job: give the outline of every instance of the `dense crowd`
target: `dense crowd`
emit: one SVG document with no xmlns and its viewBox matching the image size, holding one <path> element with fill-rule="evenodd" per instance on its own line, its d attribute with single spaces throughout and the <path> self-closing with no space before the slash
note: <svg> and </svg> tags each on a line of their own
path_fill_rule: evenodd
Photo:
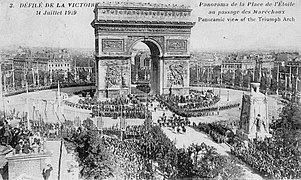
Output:
<svg viewBox="0 0 301 180">
<path fill-rule="evenodd" d="M 177 95 L 173 94 L 165 95 L 161 96 L 161 99 L 169 104 L 169 105 L 174 106 L 178 108 L 181 108 L 185 110 L 192 109 L 198 109 L 211 106 L 219 101 L 219 97 L 216 95 L 210 90 L 206 91 L 194 91 L 190 92 L 190 94 L 185 96 L 183 95 Z"/>
<path fill-rule="evenodd" d="M 276 131 L 271 138 L 266 138 L 263 140 L 259 140 L 255 139 L 252 141 L 250 140 L 246 142 L 242 141 L 238 138 L 234 134 L 231 129 L 235 126 L 237 126 L 237 122 L 228 122 L 220 121 L 222 122 L 208 123 L 210 124 L 203 123 L 199 123 L 197 127 L 202 131 L 209 135 L 215 142 L 220 143 L 226 142 L 230 145 L 231 149 L 231 153 L 247 164 L 251 167 L 257 170 L 262 174 L 267 176 L 270 178 L 282 179 L 283 178 L 292 179 L 301 178 L 301 152 L 297 145 L 288 143 L 287 140 L 283 139 Z"/>
<path fill-rule="evenodd" d="M 90 98 L 80 99 L 78 103 L 74 103 L 66 101 L 65 100 L 65 104 L 69 106 L 88 110 L 92 110 L 92 116 L 96 116 L 109 117 L 116 118 L 121 116 L 127 119 L 132 118 L 144 119 L 148 111 L 144 105 L 140 102 L 139 98 L 136 97 L 132 95 L 128 95 L 130 96 L 124 97 L 115 98 L 103 101 L 98 101 L 95 99 Z"/>
<path fill-rule="evenodd" d="M 239 158 L 245 162 L 253 168 L 256 169 L 262 173 L 276 179 L 281 178 L 295 179 L 301 177 L 301 163 L 300 158 L 301 152 L 296 148 L 298 147 L 287 148 L 276 142 L 272 139 L 266 139 L 263 141 L 258 141 L 250 142 L 246 144 L 242 143 L 235 143 L 231 151 L 235 156 Z"/>
<path fill-rule="evenodd" d="M 220 122 L 206 123 L 202 123 L 200 122 L 197 127 L 200 131 L 204 132 L 210 136 L 214 141 L 218 143 L 222 143 L 226 142 L 228 143 L 232 143 L 234 139 L 234 133 L 231 128 Z"/>
<path fill-rule="evenodd" d="M 73 133 L 75 130 L 70 122 L 68 121 L 61 124 L 59 123 L 46 123 L 42 121 L 34 121 L 30 120 L 29 127 L 28 129 L 27 121 L 25 117 L 21 117 L 17 116 L 18 112 L 11 115 L 8 115 L 0 120 L 0 144 L 6 146 L 10 146 L 14 149 L 14 153 L 18 154 L 25 153 L 23 154 L 35 153 L 39 153 L 44 151 L 44 144 L 45 138 L 60 138 L 65 135 L 69 133 Z"/>
<path fill-rule="evenodd" d="M 176 114 L 185 117 L 192 117 L 209 116 L 218 115 L 220 111 L 233 108 L 236 108 L 240 106 L 240 103 L 236 103 L 220 106 L 205 107 L 197 109 L 190 109 L 188 108 L 186 109 L 178 106 L 173 103 L 171 103 L 167 102 L 162 96 L 157 98 L 161 105 L 160 106 L 170 110 L 171 111 Z"/>
<path fill-rule="evenodd" d="M 24 125 L 20 123 L 20 126 L 16 126 L 16 127 L 11 126 L 7 120 L 5 120 L 0 122 L 0 129 L 1 145 L 8 146 L 12 146 L 10 147 L 14 148 L 14 153 L 17 154 L 23 154 L 36 153 L 43 152 L 44 149 L 43 144 L 43 139 L 40 133 L 29 130 L 26 126 L 21 126 Z"/>
<path fill-rule="evenodd" d="M 81 174 L 83 178 L 88 179 L 150 179 L 199 178 L 216 178 L 219 174 L 223 177 L 231 177 L 236 178 L 241 176 L 236 164 L 232 162 L 226 157 L 218 155 L 214 148 L 203 143 L 200 145 L 196 144 L 192 145 L 187 148 L 177 149 L 175 145 L 163 132 L 159 126 L 154 126 L 148 127 L 144 124 L 139 126 L 129 126 L 126 128 L 128 138 L 121 140 L 118 138 L 110 136 L 104 133 L 102 136 L 94 131 L 84 128 L 81 132 L 76 134 L 66 141 L 75 143 L 76 151 L 80 160 Z M 223 169 L 222 173 L 219 172 Z M 236 172 L 239 176 L 235 174 Z"/>
<path fill-rule="evenodd" d="M 170 177 L 172 172 L 168 171 L 175 171 L 170 166 L 170 161 L 176 161 L 176 151 L 175 147 L 169 139 L 163 133 L 159 127 L 147 127 L 145 124 L 140 126 L 128 126 L 126 129 L 126 134 L 127 138 L 121 140 L 115 137 L 111 137 L 104 133 L 102 136 L 91 129 L 84 127 L 81 132 L 77 132 L 70 138 L 66 140 L 73 143 L 77 146 L 75 150 L 77 152 L 80 159 L 80 164 L 83 168 L 80 173 L 87 178 L 105 179 L 104 177 L 112 179 L 153 179 L 155 168 L 152 164 L 157 164 L 158 169 L 163 171 L 167 170 L 167 177 Z M 102 157 L 102 162 L 106 164 L 100 167 L 99 168 L 100 162 L 94 161 Z M 97 168 L 98 173 L 93 174 Z M 81 144 L 87 144 L 84 146 Z M 172 165 L 174 168 L 175 164 Z M 97 152 L 96 154 L 92 152 Z M 95 158 L 91 156 L 96 156 Z"/>
<path fill-rule="evenodd" d="M 144 171 L 145 167 L 145 161 L 141 155 L 136 152 L 138 152 L 140 147 L 139 147 L 136 139 L 132 139 L 123 141 L 119 140 L 121 139 L 108 137 L 103 137 L 102 139 L 102 143 L 107 150 L 115 156 L 118 157 L 118 166 L 122 167 L 125 172 L 124 174 L 120 175 L 121 174 L 114 176 L 124 176 L 122 177 L 117 177 L 122 179 L 124 178 L 127 179 L 145 179 Z"/>
<path fill-rule="evenodd" d="M 142 125 L 134 125 L 130 126 L 127 126 L 125 130 L 125 137 L 126 139 L 137 138 L 141 137 L 146 130 L 146 126 Z"/>
<path fill-rule="evenodd" d="M 238 107 L 239 107 L 240 103 L 236 103 L 220 106 L 214 106 L 220 99 L 220 97 L 216 95 L 210 90 L 204 91 L 190 90 L 190 94 L 185 96 L 175 95 L 173 94 L 157 96 L 157 101 L 159 101 L 161 107 L 164 107 L 176 114 L 185 117 L 194 117 L 207 116 L 218 115 L 220 111 L 227 109 Z"/>
<path fill-rule="evenodd" d="M 102 133 L 106 135 L 111 136 L 120 137 L 122 132 L 122 135 L 125 140 L 126 139 L 138 138 L 141 137 L 146 130 L 146 126 L 142 125 L 133 125 L 129 126 L 125 126 L 127 127 L 123 130 L 119 130 L 121 129 L 115 126 L 104 128 L 101 129 Z"/>
<path fill-rule="evenodd" d="M 191 124 L 187 117 L 193 116 L 206 115 L 219 111 L 224 108 L 230 108 L 239 106 L 239 104 L 234 104 L 223 107 L 208 107 L 218 101 L 212 92 L 208 91 L 199 93 L 196 91 L 187 96 L 181 96 L 173 95 L 148 98 L 143 100 L 146 105 L 143 104 L 140 98 L 134 96 L 122 97 L 103 101 L 99 101 L 89 98 L 82 99 L 76 104 L 66 102 L 71 106 L 92 110 L 93 116 L 114 117 L 122 116 L 126 118 L 147 118 L 149 114 L 148 107 L 153 107 L 152 102 L 155 98 L 161 102 L 160 108 L 168 108 L 175 113 L 170 118 L 164 114 L 157 120 L 158 126 L 145 125 L 133 126 L 128 126 L 122 131 L 118 128 L 103 128 L 101 134 L 95 129 L 91 120 L 92 124 L 89 128 L 84 123 L 76 130 L 71 122 L 57 123 L 46 123 L 42 121 L 30 121 L 31 126 L 30 131 L 26 125 L 25 119 L 19 119 L 19 126 L 13 126 L 9 123 L 10 119 L 0 121 L 0 136 L 1 144 L 6 145 L 11 145 L 15 150 L 15 154 L 26 153 L 24 154 L 32 153 L 43 152 L 44 138 L 59 138 L 64 137 L 77 145 L 77 151 L 91 158 L 90 153 L 97 159 L 99 154 L 101 154 L 100 160 L 92 163 L 93 159 L 86 160 L 84 155 L 82 158 L 82 165 L 86 175 L 90 173 L 87 166 L 91 166 L 90 170 L 95 173 L 93 178 L 102 179 L 96 173 L 103 173 L 108 177 L 119 174 L 119 179 L 153 179 L 150 175 L 154 171 L 153 164 L 156 164 L 158 170 L 166 178 L 174 178 L 181 174 L 181 169 L 186 165 L 192 168 L 191 155 L 190 149 L 180 152 L 175 148 L 175 144 L 163 133 L 160 127 L 172 127 L 176 133 L 187 132 L 185 127 Z M 237 157 L 262 173 L 268 175 L 273 178 L 297 178 L 301 177 L 301 152 L 294 146 L 285 146 L 284 143 L 274 137 L 263 141 L 250 141 L 246 144 L 236 139 L 232 129 L 237 126 L 237 122 L 220 121 L 212 123 L 200 123 L 195 127 L 209 135 L 215 142 L 220 143 L 226 142 L 232 145 L 231 152 Z M 199 166 L 200 163 L 195 160 L 194 165 L 199 169 L 188 170 L 194 177 L 204 177 L 207 175 L 199 172 L 205 172 L 203 167 Z M 211 163 L 218 167 L 219 162 L 224 160 L 216 158 L 208 163 L 204 163 L 204 166 Z M 112 166 L 104 173 L 102 167 L 108 164 Z M 201 149 L 211 149 L 206 145 L 202 145 Z M 216 177 L 216 172 L 211 174 L 207 177 Z M 89 138 L 87 136 L 89 130 L 93 130 Z M 121 134 L 123 141 L 117 138 Z M 106 157 L 109 153 L 113 157 Z M 118 172 L 121 168 L 123 173 Z M 74 139 L 70 140 L 70 135 Z M 94 172 L 93 169 L 99 169 Z M 186 157 L 183 161 L 182 157 Z M 201 159 L 205 161 L 209 159 Z M 116 172 L 113 168 L 117 168 Z"/>
</svg>

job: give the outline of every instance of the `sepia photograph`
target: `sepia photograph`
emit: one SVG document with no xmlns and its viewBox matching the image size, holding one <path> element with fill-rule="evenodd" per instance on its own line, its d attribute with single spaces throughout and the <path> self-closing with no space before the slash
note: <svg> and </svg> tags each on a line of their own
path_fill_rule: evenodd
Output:
<svg viewBox="0 0 301 180">
<path fill-rule="evenodd" d="M 208 179 L 223 180 L 241 180 L 301 179 L 301 6 L 301 0 L 111 0 L 0 0 L 0 180 L 167 180 L 171 179 L 180 180 Z"/>
</svg>

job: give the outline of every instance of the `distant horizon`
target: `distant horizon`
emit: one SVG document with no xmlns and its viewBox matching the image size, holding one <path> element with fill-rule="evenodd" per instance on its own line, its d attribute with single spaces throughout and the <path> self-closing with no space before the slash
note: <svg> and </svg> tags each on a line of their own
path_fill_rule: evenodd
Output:
<svg viewBox="0 0 301 180">
<path fill-rule="evenodd" d="M 191 48 L 191 51 L 189 52 L 196 52 L 194 51 L 201 52 L 244 52 L 257 51 L 259 52 L 272 51 L 276 52 L 274 51 L 280 52 L 278 51 L 285 52 L 296 52 L 301 53 L 301 51 L 296 48 L 286 48 L 277 47 L 273 48 L 265 48 L 241 49 L 218 49 L 220 50 L 214 49 L 203 49 Z M 0 50 L 13 47 L 18 48 L 16 47 L 33 48 L 47 48 L 62 49 L 66 48 L 67 49 L 75 49 L 73 50 L 81 49 L 85 49 L 91 51 L 95 51 L 94 49 L 96 48 L 92 47 L 69 47 L 45 46 L 32 46 L 28 45 L 12 44 L 13 45 L 8 45 L 2 46 L 0 44 Z M 139 49 L 146 49 L 144 48 L 136 48 Z"/>
</svg>

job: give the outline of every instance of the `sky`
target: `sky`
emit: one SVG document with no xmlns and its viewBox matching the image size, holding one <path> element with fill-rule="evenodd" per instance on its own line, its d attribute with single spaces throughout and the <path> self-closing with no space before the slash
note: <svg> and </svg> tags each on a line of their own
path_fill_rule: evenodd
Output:
<svg viewBox="0 0 301 180">
<path fill-rule="evenodd" d="M 169 4 L 181 4 L 190 5 L 192 9 L 192 20 L 197 23 L 192 29 L 190 49 L 207 51 L 212 50 L 216 51 L 221 50 L 242 50 L 271 49 L 288 49 L 301 51 L 301 0 L 292 0 L 283 2 L 293 2 L 296 4 L 292 7 L 252 7 L 248 6 L 236 7 L 210 7 L 198 6 L 202 3 L 209 3 L 222 2 L 231 4 L 233 1 L 229 0 L 167 0 L 163 2 Z M 90 24 L 94 17 L 93 8 L 75 8 L 70 10 L 77 10 L 77 15 L 73 16 L 39 16 L 35 15 L 37 10 L 43 11 L 47 8 L 20 8 L 20 3 L 25 4 L 26 2 L 35 3 L 42 2 L 44 7 L 46 3 L 52 3 L 87 2 L 98 2 L 98 0 L 33 0 L 29 1 L 23 0 L 0 0 L 0 46 L 18 45 L 27 46 L 87 48 L 94 48 L 94 31 Z M 241 11 L 245 9 L 252 11 L 255 9 L 260 10 L 275 10 L 284 11 L 285 15 L 278 15 L 282 19 L 285 17 L 294 17 L 295 21 L 291 22 L 215 22 L 198 22 L 198 17 L 207 18 L 215 18 L 224 17 L 226 21 L 227 17 L 233 17 L 242 18 L 251 16 L 257 18 L 253 15 L 208 15 L 209 10 L 222 11 L 229 11 L 234 10 Z M 148 2 L 163 3 L 162 0 L 151 0 L 147 1 L 141 0 L 131 0 L 137 2 Z M 270 2 L 267 0 L 252 1 L 265 3 Z M 259 15 L 262 16 L 275 18 L 275 15 Z M 249 0 L 240 0 L 248 4 Z M 278 0 L 270 0 L 274 3 Z M 64 11 L 71 8 L 63 8 Z M 9 8 L 12 3 L 13 8 Z M 57 10 L 61 8 L 51 8 Z M 241 1 L 235 1 L 237 4 Z"/>
</svg>

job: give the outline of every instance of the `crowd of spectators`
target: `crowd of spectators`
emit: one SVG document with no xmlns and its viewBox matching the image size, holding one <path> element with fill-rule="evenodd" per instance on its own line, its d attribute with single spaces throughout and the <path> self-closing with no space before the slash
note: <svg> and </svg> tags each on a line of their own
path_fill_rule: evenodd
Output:
<svg viewBox="0 0 301 180">
<path fill-rule="evenodd" d="M 144 119 L 148 111 L 146 107 L 140 102 L 139 98 L 136 97 L 132 95 L 130 95 L 126 97 L 120 97 L 107 100 L 103 101 L 99 101 L 95 99 L 90 98 L 80 99 L 78 103 L 74 103 L 66 101 L 65 100 L 65 104 L 69 106 L 88 110 L 92 110 L 92 116 L 112 117 L 112 118 L 116 119 L 116 118 L 121 116 L 127 119 L 137 118 L 140 119 Z"/>
<path fill-rule="evenodd" d="M 137 138 L 141 137 L 142 135 L 146 130 L 144 125 L 132 125 L 130 126 L 125 126 L 127 127 L 123 130 L 115 126 L 104 128 L 101 129 L 102 133 L 106 135 L 111 136 L 119 137 L 121 135 L 121 131 L 123 131 L 123 135 L 122 133 L 124 139 L 128 139 Z"/>
<path fill-rule="evenodd" d="M 105 148 L 109 150 L 109 152 L 118 157 L 120 157 L 117 159 L 121 159 L 118 162 L 120 167 L 123 167 L 125 172 L 126 172 L 123 178 L 130 179 L 144 179 L 143 171 L 145 168 L 144 164 L 145 162 L 144 158 L 139 154 L 136 152 L 138 152 L 140 147 L 138 146 L 137 139 L 133 139 L 121 141 L 121 140 L 117 138 L 107 137 L 103 136 L 102 140 L 102 144 L 103 144 Z"/>
<path fill-rule="evenodd" d="M 240 103 L 236 103 L 220 106 L 215 105 L 220 99 L 220 97 L 214 94 L 212 90 L 203 91 L 191 90 L 190 89 L 190 94 L 185 96 L 175 95 L 173 94 L 157 96 L 157 101 L 159 101 L 161 105 L 159 106 L 165 107 L 174 113 L 181 116 L 186 117 L 196 117 L 205 116 L 218 115 L 221 110 L 229 109 L 232 108 L 239 107 Z"/>
<path fill-rule="evenodd" d="M 8 119 L 6 120 L 4 120 L 4 119 L 0 121 L 0 129 L 1 145 L 8 146 L 12 146 L 10 147 L 14 148 L 14 153 L 17 154 L 21 154 L 38 153 L 43 152 L 44 149 L 43 144 L 43 139 L 40 133 L 31 131 L 20 121 L 20 125 L 19 123 L 18 126 L 13 127 L 10 123 Z"/>
<path fill-rule="evenodd" d="M 161 107 L 165 107 L 174 113 L 181 116 L 186 117 L 194 117 L 207 116 L 218 115 L 220 111 L 228 109 L 235 108 L 240 106 L 240 103 L 236 103 L 220 106 L 213 106 L 213 105 L 209 107 L 200 107 L 195 109 L 191 108 L 185 108 L 181 106 L 177 105 L 178 104 L 174 102 L 170 102 L 168 98 L 165 97 L 167 96 L 160 96 L 156 99 L 160 102 L 161 106 L 160 104 Z"/>
<path fill-rule="evenodd" d="M 202 123 L 200 122 L 197 127 L 200 131 L 204 132 L 210 136 L 213 140 L 214 141 L 218 143 L 225 143 L 223 142 L 232 143 L 234 140 L 234 133 L 231 128 L 230 128 L 221 122 L 206 123 Z"/>
<path fill-rule="evenodd" d="M 215 95 L 214 94 L 211 90 L 207 90 L 209 91 L 191 91 L 189 95 L 177 95 L 173 94 L 165 95 L 161 96 L 161 99 L 166 102 L 170 105 L 175 107 L 177 108 L 181 108 L 185 110 L 192 109 L 199 109 L 211 106 L 219 101 L 219 96 Z"/>
<path fill-rule="evenodd" d="M 198 126 L 194 124 L 200 131 L 204 132 L 209 135 L 215 142 L 220 143 L 226 142 L 231 148 L 231 153 L 236 157 L 244 162 L 254 169 L 258 171 L 263 175 L 269 178 L 276 179 L 280 179 L 284 178 L 289 179 L 296 179 L 301 177 L 301 152 L 296 144 L 287 145 L 291 143 L 286 142 L 276 131 L 271 138 L 266 138 L 263 140 L 258 139 L 243 141 L 239 137 L 238 139 L 232 130 L 233 127 L 237 126 L 238 122 L 230 122 L 220 121 L 222 122 L 206 123 L 199 123 Z"/>
<path fill-rule="evenodd" d="M 155 179 L 159 176 L 160 179 L 191 178 L 216 178 L 220 172 L 222 176 L 229 177 L 233 175 L 232 168 L 236 164 L 229 164 L 227 158 L 221 156 L 216 153 L 216 149 L 203 143 L 200 145 L 192 145 L 187 148 L 177 149 L 174 142 L 169 139 L 159 126 L 155 126 L 147 127 L 146 124 L 137 126 L 128 126 L 126 130 L 128 138 L 120 139 L 113 136 L 109 136 L 105 133 L 101 136 L 90 131 L 83 130 L 82 132 L 76 133 L 70 141 L 76 143 L 76 150 L 79 154 L 81 167 L 85 167 L 81 170 L 83 178 L 102 179 Z M 229 166 L 229 170 L 225 166 Z M 222 168 L 224 172 L 221 173 Z M 115 171 L 116 168 L 119 172 Z M 86 146 L 81 145 L 86 144 Z"/>
<path fill-rule="evenodd" d="M 141 137 L 146 130 L 146 126 L 142 125 L 134 125 L 130 126 L 127 126 L 125 130 L 125 137 L 126 139 L 137 138 Z"/>
<path fill-rule="evenodd" d="M 76 149 L 75 150 L 78 154 L 80 161 L 80 165 L 85 168 L 81 170 L 82 174 L 86 178 L 93 178 L 98 177 L 120 179 L 153 179 L 155 167 L 151 164 L 155 163 L 159 170 L 165 173 L 167 169 L 170 170 L 175 171 L 175 164 L 170 164 L 169 160 L 176 162 L 176 149 L 174 145 L 162 131 L 159 127 L 148 126 L 146 123 L 144 125 L 134 126 L 127 126 L 124 133 L 126 137 L 121 139 L 117 137 L 109 135 L 104 130 L 102 134 L 94 131 L 89 125 L 87 129 L 83 124 L 83 129 L 66 140 L 75 144 Z M 101 170 L 98 173 L 94 173 L 95 169 Z M 167 171 L 167 175 L 163 175 L 168 177 L 170 176 L 169 171 Z M 101 162 L 96 160 L 102 158 Z M 117 131 L 119 130 L 112 128 L 112 130 Z M 107 163 L 103 165 L 99 163 Z M 91 152 L 98 152 L 96 153 L 88 153 Z M 108 174 L 103 172 L 108 171 Z"/>
<path fill-rule="evenodd" d="M 297 147 L 291 146 L 293 147 L 284 147 L 280 144 L 274 141 L 274 138 L 267 138 L 263 141 L 259 141 L 249 142 L 247 144 L 243 143 L 236 142 L 231 150 L 232 154 L 242 160 L 253 168 L 270 177 L 270 178 L 281 179 L 279 178 L 293 179 L 297 179 L 301 177 L 301 165 L 300 156 L 301 154 Z"/>
<path fill-rule="evenodd" d="M 46 139 L 53 138 L 59 138 L 75 131 L 71 123 L 72 122 L 56 123 L 51 123 L 40 121 L 34 121 L 30 120 L 29 127 L 27 121 L 26 116 L 21 117 L 16 115 L 19 113 L 12 114 L 7 114 L 5 118 L 1 118 L 0 123 L 0 141 L 1 145 L 7 146 L 11 146 L 14 150 L 14 154 L 22 154 L 37 153 L 44 152 L 44 143 Z"/>
</svg>

